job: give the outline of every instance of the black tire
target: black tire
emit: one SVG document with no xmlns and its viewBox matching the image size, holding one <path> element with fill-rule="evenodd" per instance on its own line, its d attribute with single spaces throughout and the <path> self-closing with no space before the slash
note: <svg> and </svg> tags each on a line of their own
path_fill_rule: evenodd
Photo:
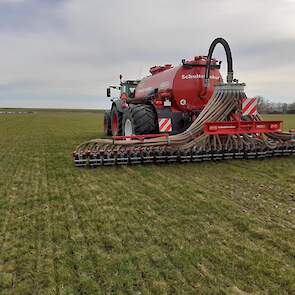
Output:
<svg viewBox="0 0 295 295">
<path fill-rule="evenodd" d="M 128 109 L 124 112 L 122 128 L 124 136 L 125 134 L 125 124 L 127 119 L 131 120 L 132 128 L 132 133 L 135 135 L 148 134 L 152 134 L 159 133 L 157 118 L 157 115 L 153 107 L 154 106 L 140 104 L 136 105 L 130 105 Z"/>
<path fill-rule="evenodd" d="M 112 135 L 111 120 L 111 111 L 105 111 L 104 114 L 104 134 L 108 136 Z"/>
<path fill-rule="evenodd" d="M 113 106 L 111 112 L 111 131 L 113 136 L 118 136 L 122 135 L 122 128 L 123 114 L 119 111 L 117 110 L 116 106 Z M 117 118 L 117 122 L 116 124 L 116 119 L 114 118 Z"/>
</svg>

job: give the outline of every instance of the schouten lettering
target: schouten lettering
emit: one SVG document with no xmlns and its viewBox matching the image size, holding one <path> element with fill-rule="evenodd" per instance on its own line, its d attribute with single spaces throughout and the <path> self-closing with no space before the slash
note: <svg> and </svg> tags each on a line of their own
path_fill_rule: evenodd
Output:
<svg viewBox="0 0 295 295">
<path fill-rule="evenodd" d="M 192 75 L 190 74 L 184 75 L 183 73 L 182 78 L 183 80 L 196 79 L 204 79 L 205 77 L 205 75 L 203 74 L 196 74 Z M 210 74 L 210 79 L 217 80 L 221 79 L 220 78 L 219 76 L 211 75 Z"/>
</svg>

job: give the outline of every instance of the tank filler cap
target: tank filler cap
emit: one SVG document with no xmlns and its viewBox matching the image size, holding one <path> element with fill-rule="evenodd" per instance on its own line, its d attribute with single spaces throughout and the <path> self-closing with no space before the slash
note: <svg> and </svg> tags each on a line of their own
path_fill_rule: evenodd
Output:
<svg viewBox="0 0 295 295">
<path fill-rule="evenodd" d="M 200 60 L 204 60 L 205 61 L 206 60 L 206 56 L 195 56 L 194 59 L 196 61 Z"/>
<path fill-rule="evenodd" d="M 173 67 L 172 66 L 171 64 L 166 64 L 162 66 L 154 66 L 150 68 L 150 73 L 153 75 L 158 73 L 169 69 Z"/>
</svg>

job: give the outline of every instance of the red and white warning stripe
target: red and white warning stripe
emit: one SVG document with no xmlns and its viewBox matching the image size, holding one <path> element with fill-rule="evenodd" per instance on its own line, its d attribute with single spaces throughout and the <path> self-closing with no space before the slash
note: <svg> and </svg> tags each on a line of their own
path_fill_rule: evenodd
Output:
<svg viewBox="0 0 295 295">
<path fill-rule="evenodd" d="M 159 130 L 161 132 L 171 132 L 172 130 L 171 118 L 160 118 L 159 120 L 158 118 Z"/>
<path fill-rule="evenodd" d="M 257 99 L 255 98 L 244 98 L 242 101 L 242 113 L 244 116 L 251 115 L 257 115 Z"/>
</svg>

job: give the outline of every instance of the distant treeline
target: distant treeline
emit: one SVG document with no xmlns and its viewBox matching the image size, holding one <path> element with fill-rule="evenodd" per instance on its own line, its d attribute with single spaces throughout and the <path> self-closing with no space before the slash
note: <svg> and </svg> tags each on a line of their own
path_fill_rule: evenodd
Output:
<svg viewBox="0 0 295 295">
<path fill-rule="evenodd" d="M 258 111 L 259 113 L 272 114 L 295 114 L 295 102 L 291 103 L 279 103 L 270 101 L 260 96 L 255 97 L 258 99 Z"/>
<path fill-rule="evenodd" d="M 34 112 L 32 111 L 6 111 L 0 110 L 0 114 L 16 114 L 20 115 L 25 114 L 34 114 Z"/>
</svg>

